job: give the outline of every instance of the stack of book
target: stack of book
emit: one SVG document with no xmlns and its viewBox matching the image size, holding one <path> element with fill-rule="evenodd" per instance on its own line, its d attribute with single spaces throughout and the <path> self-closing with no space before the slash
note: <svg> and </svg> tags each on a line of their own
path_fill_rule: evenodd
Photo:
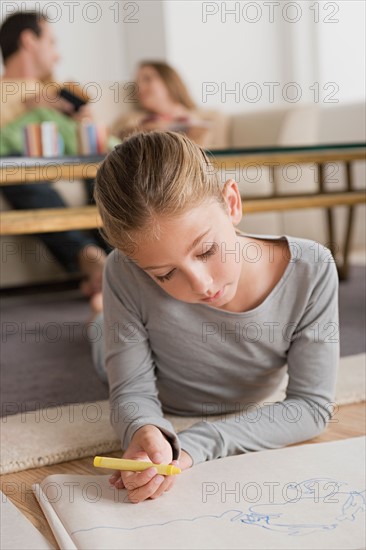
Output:
<svg viewBox="0 0 366 550">
<path fill-rule="evenodd" d="M 25 156 L 32 157 L 58 157 L 64 155 L 64 145 L 62 137 L 58 132 L 57 125 L 53 122 L 44 122 L 40 124 L 30 124 L 24 127 L 24 143 L 23 151 Z M 108 135 L 106 126 L 90 122 L 85 120 L 79 123 L 78 128 L 78 147 L 80 155 L 92 155 L 103 154 L 108 151 Z"/>
<path fill-rule="evenodd" d="M 107 141 L 108 139 L 106 126 L 93 123 L 89 121 L 82 121 L 78 127 L 79 151 L 80 155 L 87 155 L 102 154 L 107 152 Z"/>
<path fill-rule="evenodd" d="M 63 154 L 63 144 L 62 139 L 58 132 L 56 124 L 53 122 L 44 122 L 40 124 L 30 124 L 24 127 L 23 139 L 24 137 L 23 146 L 23 151 L 25 156 L 34 157 L 56 157 Z"/>
</svg>

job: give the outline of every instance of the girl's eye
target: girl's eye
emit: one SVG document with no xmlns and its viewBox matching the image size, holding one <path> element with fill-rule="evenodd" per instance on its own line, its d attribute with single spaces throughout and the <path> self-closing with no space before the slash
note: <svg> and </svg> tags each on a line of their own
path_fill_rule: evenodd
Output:
<svg viewBox="0 0 366 550">
<path fill-rule="evenodd" d="M 199 258 L 203 259 L 203 260 L 216 253 L 218 246 L 215 242 L 205 253 L 198 255 Z M 162 276 L 155 275 L 155 277 L 159 282 L 163 282 L 171 279 L 175 271 L 175 268 L 168 273 L 166 275 Z"/>
<path fill-rule="evenodd" d="M 170 272 L 163 276 L 159 276 L 155 275 L 156 279 L 160 281 L 161 282 L 163 282 L 170 279 L 173 275 L 175 270 L 174 269 L 170 271 Z"/>
<path fill-rule="evenodd" d="M 202 259 L 205 259 L 215 254 L 217 250 L 218 246 L 215 242 L 211 247 L 210 249 L 209 249 L 204 253 L 198 256 L 199 257 Z"/>
</svg>

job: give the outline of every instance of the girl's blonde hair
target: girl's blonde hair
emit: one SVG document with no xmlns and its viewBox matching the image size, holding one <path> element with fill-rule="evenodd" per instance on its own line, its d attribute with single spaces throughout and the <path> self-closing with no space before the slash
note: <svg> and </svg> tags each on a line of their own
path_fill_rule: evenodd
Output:
<svg viewBox="0 0 366 550">
<path fill-rule="evenodd" d="M 184 135 L 172 132 L 153 131 L 135 133 L 114 148 L 103 161 L 97 172 L 94 195 L 103 223 L 102 235 L 111 245 L 127 253 L 131 248 L 131 243 L 143 238 L 158 237 L 158 218 L 179 215 L 211 199 L 224 206 L 225 202 L 222 193 L 223 186 L 217 173 L 203 150 Z"/>
<path fill-rule="evenodd" d="M 172 100 L 184 106 L 190 110 L 197 108 L 187 88 L 179 74 L 175 69 L 165 62 L 159 61 L 152 61 L 146 60 L 139 63 L 139 68 L 150 67 L 155 70 L 163 81 L 167 89 Z"/>
</svg>

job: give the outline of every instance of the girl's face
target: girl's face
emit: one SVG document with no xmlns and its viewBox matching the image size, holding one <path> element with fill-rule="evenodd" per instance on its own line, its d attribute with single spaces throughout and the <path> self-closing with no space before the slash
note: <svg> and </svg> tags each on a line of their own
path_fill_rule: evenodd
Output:
<svg viewBox="0 0 366 550">
<path fill-rule="evenodd" d="M 242 238 L 237 236 L 234 225 L 240 222 L 242 214 L 241 200 L 237 185 L 234 181 L 230 180 L 226 183 L 223 194 L 226 202 L 226 210 L 215 201 L 205 203 L 179 216 L 170 219 L 164 218 L 159 219 L 160 233 L 160 240 L 139 240 L 132 258 L 150 277 L 170 295 L 179 300 L 190 303 L 205 303 L 219 308 L 229 304 L 236 294 L 239 282 L 242 276 L 243 261 L 239 252 Z"/>
<path fill-rule="evenodd" d="M 139 69 L 136 77 L 136 81 L 138 90 L 138 96 L 141 106 L 145 109 L 152 112 L 159 112 L 166 104 L 171 102 L 170 95 L 168 90 L 163 80 L 155 69 L 149 66 L 144 66 Z"/>
</svg>

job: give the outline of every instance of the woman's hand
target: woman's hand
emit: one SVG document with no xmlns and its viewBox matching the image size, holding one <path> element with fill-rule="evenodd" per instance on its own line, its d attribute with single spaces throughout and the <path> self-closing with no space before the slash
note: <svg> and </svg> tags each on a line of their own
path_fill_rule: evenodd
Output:
<svg viewBox="0 0 366 550">
<path fill-rule="evenodd" d="M 170 444 L 160 429 L 152 425 L 146 425 L 136 431 L 132 438 L 129 446 L 122 458 L 159 463 L 173 464 L 183 469 L 189 468 L 192 464 L 192 459 L 186 452 L 182 451 L 179 461 L 172 461 L 172 449 Z M 113 475 L 109 478 L 110 483 L 118 489 L 126 488 L 129 500 L 133 503 L 137 503 L 150 498 L 155 499 L 165 492 L 171 489 L 176 479 L 176 475 L 168 476 L 159 475 L 154 467 L 139 472 L 123 471 L 115 471 Z"/>
<path fill-rule="evenodd" d="M 157 116 L 157 117 L 150 119 L 148 118 L 140 123 L 140 129 L 143 130 L 148 131 L 152 131 L 156 130 L 165 131 L 169 130 L 170 126 L 171 126 L 172 122 L 170 118 L 161 117 Z"/>
</svg>

